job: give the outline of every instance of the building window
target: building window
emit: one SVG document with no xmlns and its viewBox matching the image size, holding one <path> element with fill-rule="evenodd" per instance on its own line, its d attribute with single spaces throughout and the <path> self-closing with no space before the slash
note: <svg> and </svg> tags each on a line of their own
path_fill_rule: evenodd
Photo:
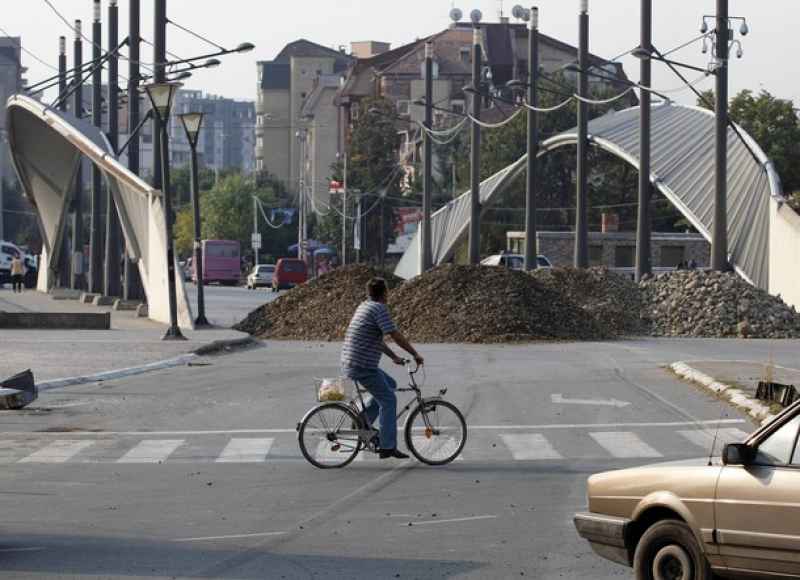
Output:
<svg viewBox="0 0 800 580">
<path fill-rule="evenodd" d="M 398 115 L 402 116 L 406 116 L 410 114 L 410 104 L 408 100 L 397 100 L 397 111 Z"/>
<path fill-rule="evenodd" d="M 465 114 L 465 104 L 463 100 L 453 100 L 451 103 L 451 109 L 454 113 L 461 114 Z"/>
<path fill-rule="evenodd" d="M 471 61 L 471 49 L 467 47 L 464 47 L 460 48 L 460 58 L 462 63 L 469 64 Z"/>
<path fill-rule="evenodd" d="M 603 246 L 599 244 L 593 244 L 589 246 L 589 262 L 591 266 L 603 265 Z"/>
<path fill-rule="evenodd" d="M 359 109 L 358 105 L 356 105 L 351 108 L 351 120 L 356 122 L 359 118 Z"/>
<path fill-rule="evenodd" d="M 263 159 L 257 159 L 256 162 L 256 170 L 258 171 L 262 171 L 264 166 Z"/>
<path fill-rule="evenodd" d="M 685 246 L 661 246 L 661 261 L 660 266 L 673 268 L 685 260 Z"/>
<path fill-rule="evenodd" d="M 635 247 L 631 245 L 617 245 L 615 248 L 615 267 L 622 268 L 629 268 L 634 266 Z"/>
<path fill-rule="evenodd" d="M 264 146 L 264 142 L 263 137 L 258 137 L 257 140 L 257 148 L 262 149 L 263 149 Z"/>
</svg>

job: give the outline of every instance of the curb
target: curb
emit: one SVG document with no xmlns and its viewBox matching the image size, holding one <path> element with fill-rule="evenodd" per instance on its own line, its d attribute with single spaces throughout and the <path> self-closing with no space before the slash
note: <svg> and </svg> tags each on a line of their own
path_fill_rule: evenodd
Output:
<svg viewBox="0 0 800 580">
<path fill-rule="evenodd" d="M 200 347 L 193 352 L 176 357 L 134 367 L 102 372 L 96 374 L 45 381 L 37 384 L 38 391 L 43 392 L 66 387 L 98 382 L 113 380 L 186 365 L 201 356 L 220 353 L 257 344 L 257 340 L 249 336 L 242 338 L 215 341 Z"/>
<path fill-rule="evenodd" d="M 751 417 L 762 424 L 771 420 L 774 416 L 769 407 L 758 400 L 747 396 L 742 390 L 718 381 L 712 377 L 694 368 L 682 360 L 669 365 L 670 369 L 680 377 L 697 384 L 711 391 L 733 405 L 742 409 Z"/>
</svg>

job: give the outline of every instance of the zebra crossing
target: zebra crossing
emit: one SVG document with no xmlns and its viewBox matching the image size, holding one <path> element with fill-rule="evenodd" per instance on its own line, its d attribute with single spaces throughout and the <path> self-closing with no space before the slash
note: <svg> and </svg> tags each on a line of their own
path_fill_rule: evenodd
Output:
<svg viewBox="0 0 800 580">
<path fill-rule="evenodd" d="M 264 437 L 225 435 L 158 438 L 146 438 L 144 433 L 140 436 L 104 436 L 99 434 L 88 437 L 71 435 L 62 439 L 51 436 L 29 439 L 6 439 L 0 436 L 0 464 L 14 464 L 36 465 L 78 463 L 106 463 L 139 465 L 173 463 L 251 464 L 303 460 L 295 437 L 287 433 L 279 437 Z M 459 459 L 466 461 L 499 461 L 546 462 L 594 459 L 632 459 L 657 460 L 661 458 L 697 456 L 708 452 L 714 442 L 717 455 L 725 443 L 744 441 L 748 433 L 737 428 L 707 429 L 589 430 L 563 430 L 547 432 L 524 432 L 502 433 L 500 426 L 498 432 L 477 430 L 469 433 L 467 443 Z M 331 453 L 330 444 L 321 442 L 316 452 L 320 458 Z M 377 459 L 373 454 L 360 453 L 356 461 L 371 461 Z M 444 441 L 443 446 L 455 445 L 455 441 Z"/>
</svg>

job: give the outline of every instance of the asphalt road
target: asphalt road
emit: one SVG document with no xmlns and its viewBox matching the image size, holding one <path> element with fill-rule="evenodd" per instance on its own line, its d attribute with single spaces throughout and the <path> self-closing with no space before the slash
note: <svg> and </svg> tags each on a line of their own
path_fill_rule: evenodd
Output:
<svg viewBox="0 0 800 580">
<path fill-rule="evenodd" d="M 471 430 L 462 460 L 441 468 L 367 457 L 342 470 L 320 471 L 300 457 L 293 426 L 313 403 L 312 377 L 337 375 L 338 345 L 270 342 L 262 348 L 145 376 L 47 393 L 29 411 L 0 414 L 0 495 L 3 534 L 0 540 L 0 578 L 232 578 L 236 579 L 467 578 L 607 579 L 632 577 L 629 570 L 596 558 L 573 530 L 571 514 L 585 508 L 585 479 L 602 470 L 708 454 L 708 431 L 722 417 L 725 437 L 737 437 L 753 428 L 745 419 L 702 392 L 677 380 L 658 365 L 679 360 L 773 357 L 778 365 L 795 359 L 799 341 L 647 340 L 602 343 L 502 346 L 424 345 L 429 389 L 445 383 L 449 398 L 464 410 Z M 251 454 L 232 460 L 230 450 L 244 447 Z"/>
<path fill-rule="evenodd" d="M 244 287 L 231 287 L 212 285 L 203 287 L 206 307 L 206 316 L 212 324 L 223 327 L 230 327 L 241 320 L 254 309 L 277 298 L 281 293 L 273 293 L 269 288 L 260 288 L 256 290 L 249 290 Z M 196 312 L 197 304 L 197 288 L 192 282 L 186 282 L 187 293 L 194 312 Z"/>
</svg>

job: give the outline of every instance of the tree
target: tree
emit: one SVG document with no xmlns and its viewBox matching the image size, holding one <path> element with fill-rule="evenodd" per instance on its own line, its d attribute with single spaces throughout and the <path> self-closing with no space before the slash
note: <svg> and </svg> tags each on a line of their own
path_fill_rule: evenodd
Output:
<svg viewBox="0 0 800 580">
<path fill-rule="evenodd" d="M 784 191 L 789 194 L 800 189 L 800 121 L 791 100 L 778 99 L 763 89 L 756 97 L 751 90 L 742 90 L 731 100 L 729 111 L 731 120 L 742 127 L 759 145 L 768 157 L 774 162 L 776 170 L 781 178 Z M 703 93 L 703 97 L 710 103 L 714 104 L 714 92 L 710 90 Z M 697 105 L 706 106 L 699 99 Z"/>
</svg>

